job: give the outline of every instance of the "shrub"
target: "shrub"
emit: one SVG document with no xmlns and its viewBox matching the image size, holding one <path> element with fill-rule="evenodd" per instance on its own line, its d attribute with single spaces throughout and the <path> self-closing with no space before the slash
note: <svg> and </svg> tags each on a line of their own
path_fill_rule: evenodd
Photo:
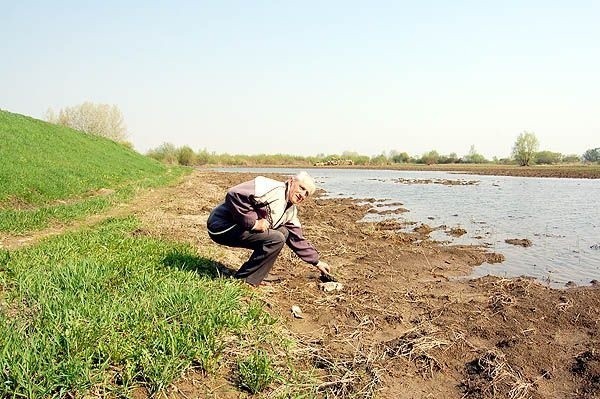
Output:
<svg viewBox="0 0 600 399">
<path fill-rule="evenodd" d="M 177 151 L 176 147 L 170 143 L 164 143 L 155 149 L 148 151 L 147 156 L 148 156 L 161 162 L 169 164 L 176 164 L 178 160 Z"/>
<path fill-rule="evenodd" d="M 536 153 L 535 155 L 535 159 L 537 164 L 556 164 L 561 162 L 563 157 L 562 153 L 549 151 L 545 150 L 547 151 L 541 151 Z"/>
<path fill-rule="evenodd" d="M 188 146 L 184 146 L 178 149 L 177 150 L 177 159 L 179 164 L 182 165 L 189 166 L 194 164 L 196 160 L 196 156 L 193 150 Z"/>
</svg>

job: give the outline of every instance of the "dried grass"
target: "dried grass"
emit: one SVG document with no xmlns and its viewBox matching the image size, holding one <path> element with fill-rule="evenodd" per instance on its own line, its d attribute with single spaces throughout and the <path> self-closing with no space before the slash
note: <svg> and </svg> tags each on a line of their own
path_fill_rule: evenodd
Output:
<svg viewBox="0 0 600 399">
<path fill-rule="evenodd" d="M 470 376 L 469 380 L 463 382 L 462 386 L 466 391 L 462 398 L 485 398 L 506 397 L 510 399 L 524 399 L 531 398 L 531 393 L 534 388 L 534 383 L 527 381 L 519 370 L 514 369 L 506 360 L 504 355 L 501 352 L 490 350 L 474 360 L 467 365 L 467 372 Z"/>
<path fill-rule="evenodd" d="M 436 336 L 436 330 L 431 327 L 427 328 L 421 325 L 405 332 L 399 337 L 383 344 L 384 348 L 384 355 L 393 358 L 398 357 L 402 357 L 414 362 L 422 373 L 432 376 L 434 371 L 442 370 L 442 363 L 432 354 L 433 350 L 447 346 L 452 343 L 442 338 Z"/>
</svg>

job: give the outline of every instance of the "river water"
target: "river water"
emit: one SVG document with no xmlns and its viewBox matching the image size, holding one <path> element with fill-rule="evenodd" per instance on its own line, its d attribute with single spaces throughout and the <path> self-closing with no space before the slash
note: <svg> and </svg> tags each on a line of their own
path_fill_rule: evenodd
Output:
<svg viewBox="0 0 600 399">
<path fill-rule="evenodd" d="M 375 198 L 389 204 L 400 202 L 410 212 L 388 215 L 368 214 L 364 220 L 376 220 L 382 217 L 427 224 L 433 228 L 444 224 L 448 228 L 460 227 L 468 232 L 459 238 L 452 237 L 441 229 L 431 233 L 430 238 L 450 244 L 463 244 L 484 245 L 494 252 L 502 253 L 507 259 L 502 263 L 481 265 L 474 270 L 472 278 L 490 274 L 503 277 L 529 276 L 553 287 L 563 287 L 568 282 L 586 286 L 593 280 L 600 280 L 600 179 L 535 178 L 457 174 L 445 172 L 337 169 L 318 168 L 307 170 L 315 179 L 317 186 L 327 191 L 327 197 Z M 276 168 L 227 168 L 220 171 L 295 174 L 298 169 Z M 505 239 L 530 239 L 532 246 L 524 247 L 507 244 Z M 444 180 L 462 184 L 436 184 Z M 377 209 L 393 209 L 396 205 Z"/>
</svg>

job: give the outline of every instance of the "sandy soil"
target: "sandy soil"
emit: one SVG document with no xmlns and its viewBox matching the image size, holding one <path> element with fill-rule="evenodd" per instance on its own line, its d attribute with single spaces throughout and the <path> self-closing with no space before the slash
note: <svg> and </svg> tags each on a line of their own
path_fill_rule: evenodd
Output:
<svg viewBox="0 0 600 399">
<path fill-rule="evenodd" d="M 371 207 L 346 199 L 327 200 L 317 198 L 300 205 L 300 214 L 306 235 L 318 248 L 323 258 L 335 268 L 334 274 L 344 286 L 343 291 L 326 293 L 319 289 L 319 274 L 285 248 L 272 271 L 280 280 L 260 292 L 270 312 L 281 319 L 303 348 L 305 367 L 320 369 L 325 383 L 319 388 L 323 397 L 431 398 L 600 398 L 600 289 L 596 286 L 555 290 L 526 279 L 505 279 L 490 277 L 473 280 L 462 278 L 477 264 L 502 260 L 501 256 L 476 247 L 445 246 L 428 240 L 428 229 L 417 229 L 412 233 L 398 233 L 396 225 L 388 223 L 357 223 Z M 248 257 L 249 251 L 215 246 L 206 234 L 205 224 L 209 211 L 223 199 L 227 188 L 254 176 L 249 174 L 196 171 L 177 186 L 148 193 L 127 209 L 142 218 L 147 234 L 188 242 L 205 252 L 215 247 L 216 261 L 234 270 Z M 245 397 L 226 376 L 207 377 L 191 372 L 169 391 L 169 397 Z M 290 309 L 295 304 L 303 310 L 304 319 L 293 318 Z M 35 242 L 35 237 L 20 237 L 25 242 Z"/>
</svg>

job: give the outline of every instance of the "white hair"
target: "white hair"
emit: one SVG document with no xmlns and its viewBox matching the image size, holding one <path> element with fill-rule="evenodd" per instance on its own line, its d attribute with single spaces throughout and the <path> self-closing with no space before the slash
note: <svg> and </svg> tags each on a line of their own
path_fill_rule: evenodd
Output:
<svg viewBox="0 0 600 399">
<path fill-rule="evenodd" d="M 311 195 L 315 192 L 316 188 L 316 186 L 314 180 L 308 173 L 304 171 L 300 171 L 292 178 L 295 180 L 302 183 L 302 184 L 307 190 L 309 194 L 310 195 Z"/>
</svg>

